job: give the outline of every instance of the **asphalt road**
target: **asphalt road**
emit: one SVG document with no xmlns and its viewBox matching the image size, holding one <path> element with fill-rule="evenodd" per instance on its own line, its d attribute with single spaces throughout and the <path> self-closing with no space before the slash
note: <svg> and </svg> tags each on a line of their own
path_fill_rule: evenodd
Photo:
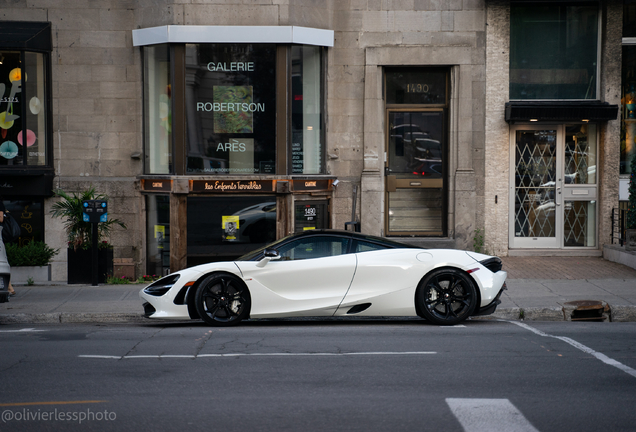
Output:
<svg viewBox="0 0 636 432">
<path fill-rule="evenodd" d="M 636 427 L 636 323 L 528 322 L 470 321 L 455 327 L 438 327 L 419 320 L 389 321 L 254 321 L 235 328 L 212 328 L 196 323 L 124 325 L 0 325 L 0 394 L 1 430 L 83 430 L 316 431 L 542 431 L 633 431 Z"/>
</svg>

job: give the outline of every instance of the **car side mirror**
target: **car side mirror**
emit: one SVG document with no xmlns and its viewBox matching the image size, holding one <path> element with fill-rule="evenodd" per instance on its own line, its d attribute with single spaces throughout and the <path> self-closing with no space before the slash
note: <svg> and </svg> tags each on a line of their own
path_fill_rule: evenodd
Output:
<svg viewBox="0 0 636 432">
<path fill-rule="evenodd" d="M 271 259 L 280 259 L 280 255 L 278 251 L 278 250 L 271 248 L 266 248 L 264 251 L 264 257 L 267 257 Z"/>
<path fill-rule="evenodd" d="M 279 253 L 276 249 L 270 248 L 266 248 L 263 253 L 263 258 L 258 262 L 257 267 L 264 267 L 269 261 L 274 260 L 279 260 L 281 257 Z"/>
</svg>

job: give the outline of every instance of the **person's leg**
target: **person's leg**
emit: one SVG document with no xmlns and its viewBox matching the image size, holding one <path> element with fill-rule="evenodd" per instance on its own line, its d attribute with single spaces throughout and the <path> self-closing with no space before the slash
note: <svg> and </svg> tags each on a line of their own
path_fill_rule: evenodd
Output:
<svg viewBox="0 0 636 432">
<path fill-rule="evenodd" d="M 9 293 L 11 296 L 15 295 L 15 290 L 13 288 L 11 283 L 9 283 L 8 288 Z"/>
</svg>

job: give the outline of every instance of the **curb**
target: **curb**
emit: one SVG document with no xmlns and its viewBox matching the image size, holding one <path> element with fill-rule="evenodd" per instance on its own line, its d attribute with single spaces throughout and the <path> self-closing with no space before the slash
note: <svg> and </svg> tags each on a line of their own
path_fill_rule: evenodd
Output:
<svg viewBox="0 0 636 432">
<path fill-rule="evenodd" d="M 49 324 L 72 323 L 146 323 L 151 322 L 160 323 L 162 320 L 149 320 L 144 314 L 128 313 L 78 313 L 60 312 L 62 313 L 18 314 L 0 314 L 0 324 Z M 469 319 L 474 320 L 498 320 L 547 321 L 553 322 L 560 321 L 572 321 L 567 314 L 565 307 L 545 307 L 527 308 L 513 307 L 498 310 L 490 316 L 475 316 Z M 620 305 L 610 307 L 609 319 L 604 322 L 636 322 L 636 305 Z"/>
<path fill-rule="evenodd" d="M 60 313 L 22 314 L 0 314 L 0 324 L 49 324 L 72 323 L 134 323 L 147 322 L 148 320 L 143 314 L 123 313 L 73 313 L 64 312 Z"/>
</svg>

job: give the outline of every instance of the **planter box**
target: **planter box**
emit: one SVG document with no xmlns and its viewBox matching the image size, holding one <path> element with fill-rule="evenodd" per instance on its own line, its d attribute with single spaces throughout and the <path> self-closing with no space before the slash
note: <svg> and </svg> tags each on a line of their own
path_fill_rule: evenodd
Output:
<svg viewBox="0 0 636 432">
<path fill-rule="evenodd" d="M 636 251 L 636 229 L 627 229 L 626 232 L 625 250 L 628 251 Z"/>
<path fill-rule="evenodd" d="M 11 266 L 11 283 L 14 285 L 20 285 L 29 283 L 29 277 L 35 285 L 47 283 L 51 280 L 51 274 L 50 265 L 45 266 Z"/>
<path fill-rule="evenodd" d="M 80 249 L 76 250 L 69 248 L 67 258 L 67 278 L 69 284 L 92 284 L 92 251 Z M 100 249 L 98 252 L 98 283 L 106 283 L 107 277 L 113 275 L 113 249 Z"/>
</svg>

